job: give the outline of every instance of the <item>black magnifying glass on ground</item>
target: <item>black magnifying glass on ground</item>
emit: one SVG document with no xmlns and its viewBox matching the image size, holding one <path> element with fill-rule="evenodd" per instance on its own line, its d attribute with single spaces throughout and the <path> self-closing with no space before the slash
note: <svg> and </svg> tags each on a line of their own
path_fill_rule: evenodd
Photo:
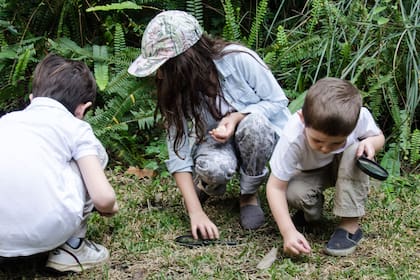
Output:
<svg viewBox="0 0 420 280">
<path fill-rule="evenodd" d="M 384 168 L 374 161 L 367 158 L 366 156 L 362 155 L 356 161 L 356 165 L 365 173 L 371 177 L 382 181 L 386 180 L 388 176 L 388 173 Z"/>
</svg>

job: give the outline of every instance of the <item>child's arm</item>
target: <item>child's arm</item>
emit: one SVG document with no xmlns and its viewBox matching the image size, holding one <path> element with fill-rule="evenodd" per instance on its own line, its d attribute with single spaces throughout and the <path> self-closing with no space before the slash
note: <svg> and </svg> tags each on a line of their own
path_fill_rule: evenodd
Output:
<svg viewBox="0 0 420 280">
<path fill-rule="evenodd" d="M 270 208 L 284 241 L 283 249 L 286 254 L 295 255 L 311 253 L 310 245 L 303 235 L 298 231 L 296 229 L 290 217 L 286 196 L 286 193 L 288 182 L 280 180 L 271 174 L 267 183 L 267 197 Z"/>
<path fill-rule="evenodd" d="M 384 136 L 381 132 L 381 134 L 374 136 L 368 137 L 362 140 L 359 144 L 356 156 L 359 157 L 364 154 L 370 159 L 373 159 L 376 153 L 377 152 L 382 149 L 383 146 L 385 142 L 385 140 Z"/>
<path fill-rule="evenodd" d="M 182 193 L 186 208 L 190 218 L 191 228 L 192 234 L 195 239 L 199 238 L 198 231 L 200 232 L 200 237 L 204 239 L 212 239 L 219 238 L 219 234 L 218 230 L 216 226 L 208 217 L 203 210 L 196 193 L 194 187 L 191 173 L 187 172 L 178 172 L 173 174 L 177 185 Z"/>
<path fill-rule="evenodd" d="M 78 165 L 81 173 L 88 192 L 91 198 L 96 209 L 102 214 L 108 216 L 115 214 L 118 210 L 118 205 L 116 201 L 116 196 L 114 190 L 108 181 L 97 156 L 92 155 L 83 157 L 77 160 Z"/>
</svg>

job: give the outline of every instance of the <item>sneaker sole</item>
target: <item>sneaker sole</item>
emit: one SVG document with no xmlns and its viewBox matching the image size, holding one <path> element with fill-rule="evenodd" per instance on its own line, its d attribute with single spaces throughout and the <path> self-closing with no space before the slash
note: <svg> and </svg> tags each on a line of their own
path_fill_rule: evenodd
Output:
<svg viewBox="0 0 420 280">
<path fill-rule="evenodd" d="M 108 256 L 102 260 L 96 261 L 95 262 L 83 263 L 81 265 L 77 264 L 69 265 L 48 261 L 45 266 L 61 272 L 66 272 L 70 271 L 75 272 L 81 272 L 88 269 L 104 264 L 109 260 L 109 256 Z"/>
<path fill-rule="evenodd" d="M 329 255 L 333 256 L 342 257 L 347 256 L 353 253 L 362 240 L 360 240 L 355 246 L 351 247 L 352 248 L 338 250 L 334 249 L 330 249 L 326 247 L 324 247 L 324 252 Z"/>
</svg>

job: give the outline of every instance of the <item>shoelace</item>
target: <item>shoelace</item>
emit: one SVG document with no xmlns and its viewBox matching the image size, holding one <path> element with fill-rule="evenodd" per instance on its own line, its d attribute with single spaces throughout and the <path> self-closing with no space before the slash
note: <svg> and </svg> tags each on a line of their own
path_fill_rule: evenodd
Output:
<svg viewBox="0 0 420 280">
<path fill-rule="evenodd" d="M 74 258 L 74 259 L 80 267 L 83 272 L 84 269 L 81 263 L 78 259 L 77 256 L 70 251 L 64 248 L 58 248 L 55 250 L 60 250 L 64 251 Z M 83 240 L 82 242 L 84 242 Z"/>
<path fill-rule="evenodd" d="M 98 252 L 100 251 L 98 247 L 97 247 L 95 243 L 85 239 L 81 242 L 85 242 L 87 246 L 93 249 Z"/>
<path fill-rule="evenodd" d="M 175 242 L 179 244 L 180 245 L 185 246 L 191 248 L 206 246 L 213 245 L 222 245 L 233 246 L 237 245 L 237 242 L 233 240 L 229 240 L 213 239 L 215 240 L 209 239 L 194 239 L 192 235 L 182 235 L 175 238 Z"/>
</svg>

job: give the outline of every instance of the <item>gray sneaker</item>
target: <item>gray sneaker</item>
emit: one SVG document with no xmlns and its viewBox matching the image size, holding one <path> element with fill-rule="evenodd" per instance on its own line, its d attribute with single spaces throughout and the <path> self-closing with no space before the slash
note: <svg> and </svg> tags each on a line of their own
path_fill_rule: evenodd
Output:
<svg viewBox="0 0 420 280">
<path fill-rule="evenodd" d="M 72 248 L 66 243 L 50 252 L 47 263 L 46 262 L 46 267 L 62 272 L 69 271 L 77 272 L 81 272 L 87 269 L 103 264 L 109 260 L 109 253 L 107 249 L 103 246 L 87 240 L 83 239 L 80 245 L 77 249 Z"/>
</svg>

